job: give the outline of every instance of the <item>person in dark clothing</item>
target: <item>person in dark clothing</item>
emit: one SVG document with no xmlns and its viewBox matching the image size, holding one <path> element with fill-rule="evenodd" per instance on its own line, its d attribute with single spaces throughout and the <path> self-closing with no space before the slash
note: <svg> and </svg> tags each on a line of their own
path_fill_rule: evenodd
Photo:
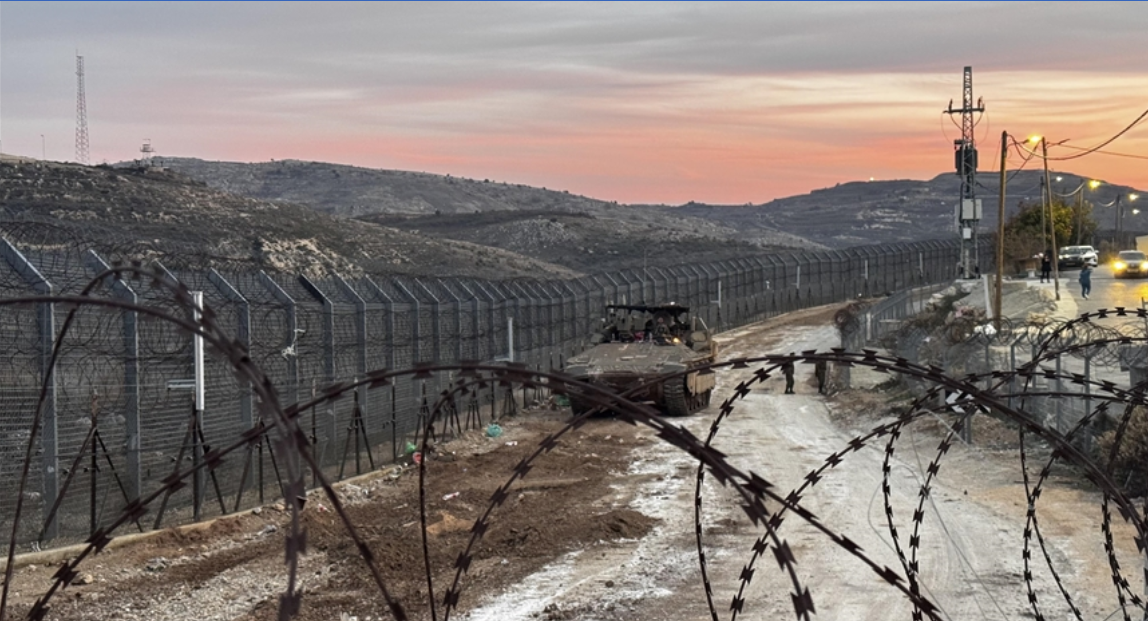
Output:
<svg viewBox="0 0 1148 621">
<path fill-rule="evenodd" d="M 1050 249 L 1041 255 L 1041 273 L 1040 282 L 1051 282 L 1052 258 Z"/>
<path fill-rule="evenodd" d="M 818 360 L 815 364 L 815 375 L 818 386 L 818 393 L 824 395 L 826 392 L 827 372 L 828 372 L 827 362 L 823 360 Z"/>
<path fill-rule="evenodd" d="M 1091 279 L 1092 267 L 1086 262 L 1082 267 L 1078 279 L 1081 285 L 1083 298 L 1087 300 L 1091 289 Z"/>
<path fill-rule="evenodd" d="M 785 394 L 795 394 L 793 389 L 794 387 L 794 373 L 795 371 L 793 361 L 787 361 L 780 366 L 785 379 L 786 385 Z"/>
</svg>

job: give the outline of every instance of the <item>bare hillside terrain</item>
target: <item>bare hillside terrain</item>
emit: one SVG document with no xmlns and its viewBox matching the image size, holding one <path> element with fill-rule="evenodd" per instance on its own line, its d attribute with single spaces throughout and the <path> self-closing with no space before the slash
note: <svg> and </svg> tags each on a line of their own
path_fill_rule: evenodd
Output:
<svg viewBox="0 0 1148 621">
<path fill-rule="evenodd" d="M 574 273 L 555 265 L 481 245 L 440 240 L 371 223 L 337 218 L 302 205 L 253 199 L 222 192 L 173 172 L 155 169 L 95 167 L 6 158 L 0 164 L 0 228 L 10 240 L 61 249 L 96 249 L 110 257 L 157 258 L 170 266 L 247 268 L 318 275 L 333 270 L 348 275 L 363 273 L 444 274 L 496 278 L 531 276 L 570 276 Z"/>
<path fill-rule="evenodd" d="M 579 196 L 563 191 L 486 179 L 480 180 L 416 172 L 372 169 L 326 163 L 289 160 L 258 163 L 212 162 L 191 158 L 163 158 L 163 165 L 215 188 L 254 198 L 303 204 L 331 214 L 377 221 L 400 227 L 418 227 L 453 239 L 474 241 L 549 260 L 534 244 L 519 244 L 488 228 L 493 221 L 516 230 L 506 232 L 512 238 L 537 231 L 536 219 L 561 221 L 573 246 L 559 246 L 557 262 L 578 269 L 594 271 L 613 269 L 603 262 L 613 255 L 625 260 L 632 245 L 645 246 L 651 239 L 668 245 L 640 249 L 635 255 L 681 262 L 683 251 L 699 260 L 729 258 L 749 252 L 790 248 L 805 250 L 821 249 L 821 245 L 758 222 L 743 230 L 714 219 L 699 218 L 668 206 L 626 205 Z M 436 226 L 428 226 L 421 216 L 444 216 Z M 743 243 L 730 248 L 727 242 L 733 238 Z M 597 224 L 581 216 L 593 216 Z"/>
<path fill-rule="evenodd" d="M 914 241 L 951 237 L 956 231 L 955 210 L 959 195 L 959 179 L 954 173 L 944 173 L 928 181 L 912 180 L 862 181 L 843 183 L 806 194 L 782 198 L 758 205 L 725 206 L 690 203 L 679 208 L 679 214 L 711 220 L 746 232 L 763 226 L 789 233 L 832 248 L 887 242 Z M 1006 218 L 1016 210 L 1019 201 L 1040 201 L 1042 170 L 1010 171 L 1006 199 Z M 1085 199 L 1095 205 L 1093 215 L 1102 231 L 1115 229 L 1115 208 L 1109 207 L 1118 195 L 1139 192 L 1131 187 L 1105 184 L 1086 192 Z M 980 230 L 994 233 L 998 223 L 999 175 L 985 171 L 978 176 L 977 196 L 982 200 L 983 214 Z M 1073 174 L 1055 172 L 1050 175 L 1055 193 L 1070 194 L 1090 179 Z M 1129 217 L 1130 210 L 1126 210 L 1124 226 L 1130 231 L 1148 229 L 1148 225 Z"/>
<path fill-rule="evenodd" d="M 412 227 L 456 239 L 488 244 L 537 257 L 531 245 L 519 245 L 500 237 L 489 237 L 491 223 L 525 232 L 555 233 L 541 229 L 538 219 L 552 220 L 566 228 L 567 241 L 588 250 L 580 253 L 561 245 L 559 263 L 578 269 L 596 264 L 615 250 L 624 259 L 629 245 L 617 246 L 595 226 L 565 216 L 592 215 L 611 231 L 625 237 L 638 232 L 637 242 L 645 239 L 680 240 L 702 256 L 722 256 L 720 245 L 711 248 L 713 238 L 736 241 L 757 247 L 803 249 L 842 248 L 865 244 L 945 238 L 955 233 L 954 211 L 959 191 L 959 178 L 953 173 L 943 173 L 930 180 L 894 180 L 849 182 L 759 204 L 715 205 L 693 202 L 678 206 L 656 205 L 622 205 L 560 191 L 486 179 L 479 180 L 417 172 L 372 169 L 326 163 L 289 160 L 260 163 L 212 162 L 191 158 L 164 158 L 164 165 L 216 188 L 260 199 L 301 203 L 325 212 L 387 223 L 400 228 Z M 1010 173 L 1006 206 L 1013 211 L 1020 200 L 1039 200 L 1042 171 L 1035 169 Z M 978 178 L 978 195 L 983 201 L 982 231 L 995 231 L 998 205 L 998 175 L 984 170 Z M 1132 188 L 1104 184 L 1085 198 L 1097 205 L 1111 204 L 1117 194 L 1137 191 Z M 1067 195 L 1089 179 L 1070 173 L 1052 172 L 1054 191 Z M 1101 229 L 1115 228 L 1115 210 L 1099 208 L 1094 212 Z M 432 225 L 420 216 L 452 216 Z M 1135 229 L 1136 221 L 1127 219 L 1125 224 Z M 672 246 L 675 257 L 682 248 Z"/>
<path fill-rule="evenodd" d="M 496 211 L 473 214 L 416 216 L 402 215 L 367 215 L 364 220 L 399 229 L 430 236 L 486 245 L 557 264 L 581 272 L 596 272 L 604 265 L 635 269 L 682 264 L 687 261 L 696 262 L 716 261 L 766 252 L 770 249 L 737 239 L 734 231 L 715 226 L 704 234 L 652 221 L 632 221 L 586 213 L 511 211 Z M 773 246 L 772 250 L 791 250 Z"/>
</svg>

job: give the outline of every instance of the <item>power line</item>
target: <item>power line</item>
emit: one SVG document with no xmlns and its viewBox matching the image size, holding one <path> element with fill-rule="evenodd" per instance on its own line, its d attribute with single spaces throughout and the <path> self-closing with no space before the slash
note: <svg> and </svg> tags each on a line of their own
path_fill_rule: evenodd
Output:
<svg viewBox="0 0 1148 621">
<path fill-rule="evenodd" d="M 1137 117 L 1134 121 L 1114 135 L 1100 144 L 1090 148 L 1085 149 L 1080 153 L 1068 156 L 1056 158 L 1048 158 L 1049 160 L 1064 161 L 1079 158 L 1097 151 L 1119 138 L 1142 121 L 1148 116 L 1148 109 L 1147 109 Z"/>
<path fill-rule="evenodd" d="M 1121 153 L 1114 152 L 1097 149 L 1092 149 L 1090 153 L 1097 153 L 1107 155 L 1131 158 L 1148 160 L 1148 156 L 1144 155 Z M 1066 144 L 1059 145 L 1070 149 L 1081 151 L 1087 151 L 1088 149 L 1080 147 L 1071 146 Z"/>
</svg>

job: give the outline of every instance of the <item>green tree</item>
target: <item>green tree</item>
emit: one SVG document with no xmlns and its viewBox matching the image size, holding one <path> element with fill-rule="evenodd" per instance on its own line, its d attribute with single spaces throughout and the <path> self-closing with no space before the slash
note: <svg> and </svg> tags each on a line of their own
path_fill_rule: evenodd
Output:
<svg viewBox="0 0 1148 621">
<path fill-rule="evenodd" d="M 1089 243 L 1098 226 L 1092 216 L 1092 206 L 1087 201 L 1069 204 L 1055 196 L 1051 208 L 1051 218 L 1046 214 L 1042 220 L 1042 203 L 1021 201 L 1018 205 L 1018 210 L 1005 222 L 1005 254 L 1007 259 L 1017 263 L 1019 269 L 1025 261 L 1046 250 L 1051 250 L 1051 243 L 1042 233 L 1042 223 L 1046 224 L 1051 219 L 1058 249 L 1064 246 Z"/>
</svg>

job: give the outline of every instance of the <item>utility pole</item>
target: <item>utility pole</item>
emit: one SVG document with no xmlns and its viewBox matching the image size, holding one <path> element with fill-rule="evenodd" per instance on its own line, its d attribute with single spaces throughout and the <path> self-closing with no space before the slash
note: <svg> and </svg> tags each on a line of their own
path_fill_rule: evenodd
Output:
<svg viewBox="0 0 1148 621">
<path fill-rule="evenodd" d="M 1082 242 L 1083 216 L 1083 196 L 1084 194 L 1083 189 L 1078 194 L 1077 198 L 1076 221 L 1077 219 L 1076 227 L 1075 244 L 1079 246 Z"/>
<path fill-rule="evenodd" d="M 981 201 L 975 198 L 975 177 L 977 165 L 977 152 L 976 151 L 973 112 L 983 113 L 985 109 L 981 100 L 977 99 L 975 107 L 973 101 L 972 66 L 965 66 L 963 77 L 963 106 L 954 110 L 951 99 L 946 114 L 961 114 L 962 137 L 954 142 L 955 165 L 957 174 L 961 179 L 960 199 L 956 211 L 958 230 L 960 238 L 960 269 L 962 278 L 972 278 L 975 272 L 979 270 L 979 252 L 976 242 L 976 227 L 982 215 Z"/>
<path fill-rule="evenodd" d="M 1058 259 L 1058 252 L 1055 227 L 1055 221 L 1053 217 L 1052 204 L 1052 192 L 1049 174 L 1047 154 L 1047 143 L 1046 138 L 1042 136 L 1041 139 L 1042 157 L 1044 168 L 1044 179 L 1045 191 L 1043 195 L 1045 202 L 1042 213 L 1047 209 L 1050 232 L 1051 246 L 1051 262 L 1052 266 L 1055 297 L 1055 301 L 1060 301 Z"/>
<path fill-rule="evenodd" d="M 1122 194 L 1117 194 L 1115 205 L 1116 209 L 1116 243 L 1118 247 L 1125 247 L 1125 244 L 1123 240 L 1123 231 L 1122 220 L 1123 222 Z"/>
<path fill-rule="evenodd" d="M 1003 266 L 1005 261 L 1004 250 L 1006 182 L 1006 170 L 1008 150 L 1008 131 L 1002 131 L 1001 142 L 1001 159 L 999 185 L 998 224 L 997 243 L 997 268 L 993 306 L 993 315 L 996 329 L 999 335 L 1001 328 Z"/>
</svg>

